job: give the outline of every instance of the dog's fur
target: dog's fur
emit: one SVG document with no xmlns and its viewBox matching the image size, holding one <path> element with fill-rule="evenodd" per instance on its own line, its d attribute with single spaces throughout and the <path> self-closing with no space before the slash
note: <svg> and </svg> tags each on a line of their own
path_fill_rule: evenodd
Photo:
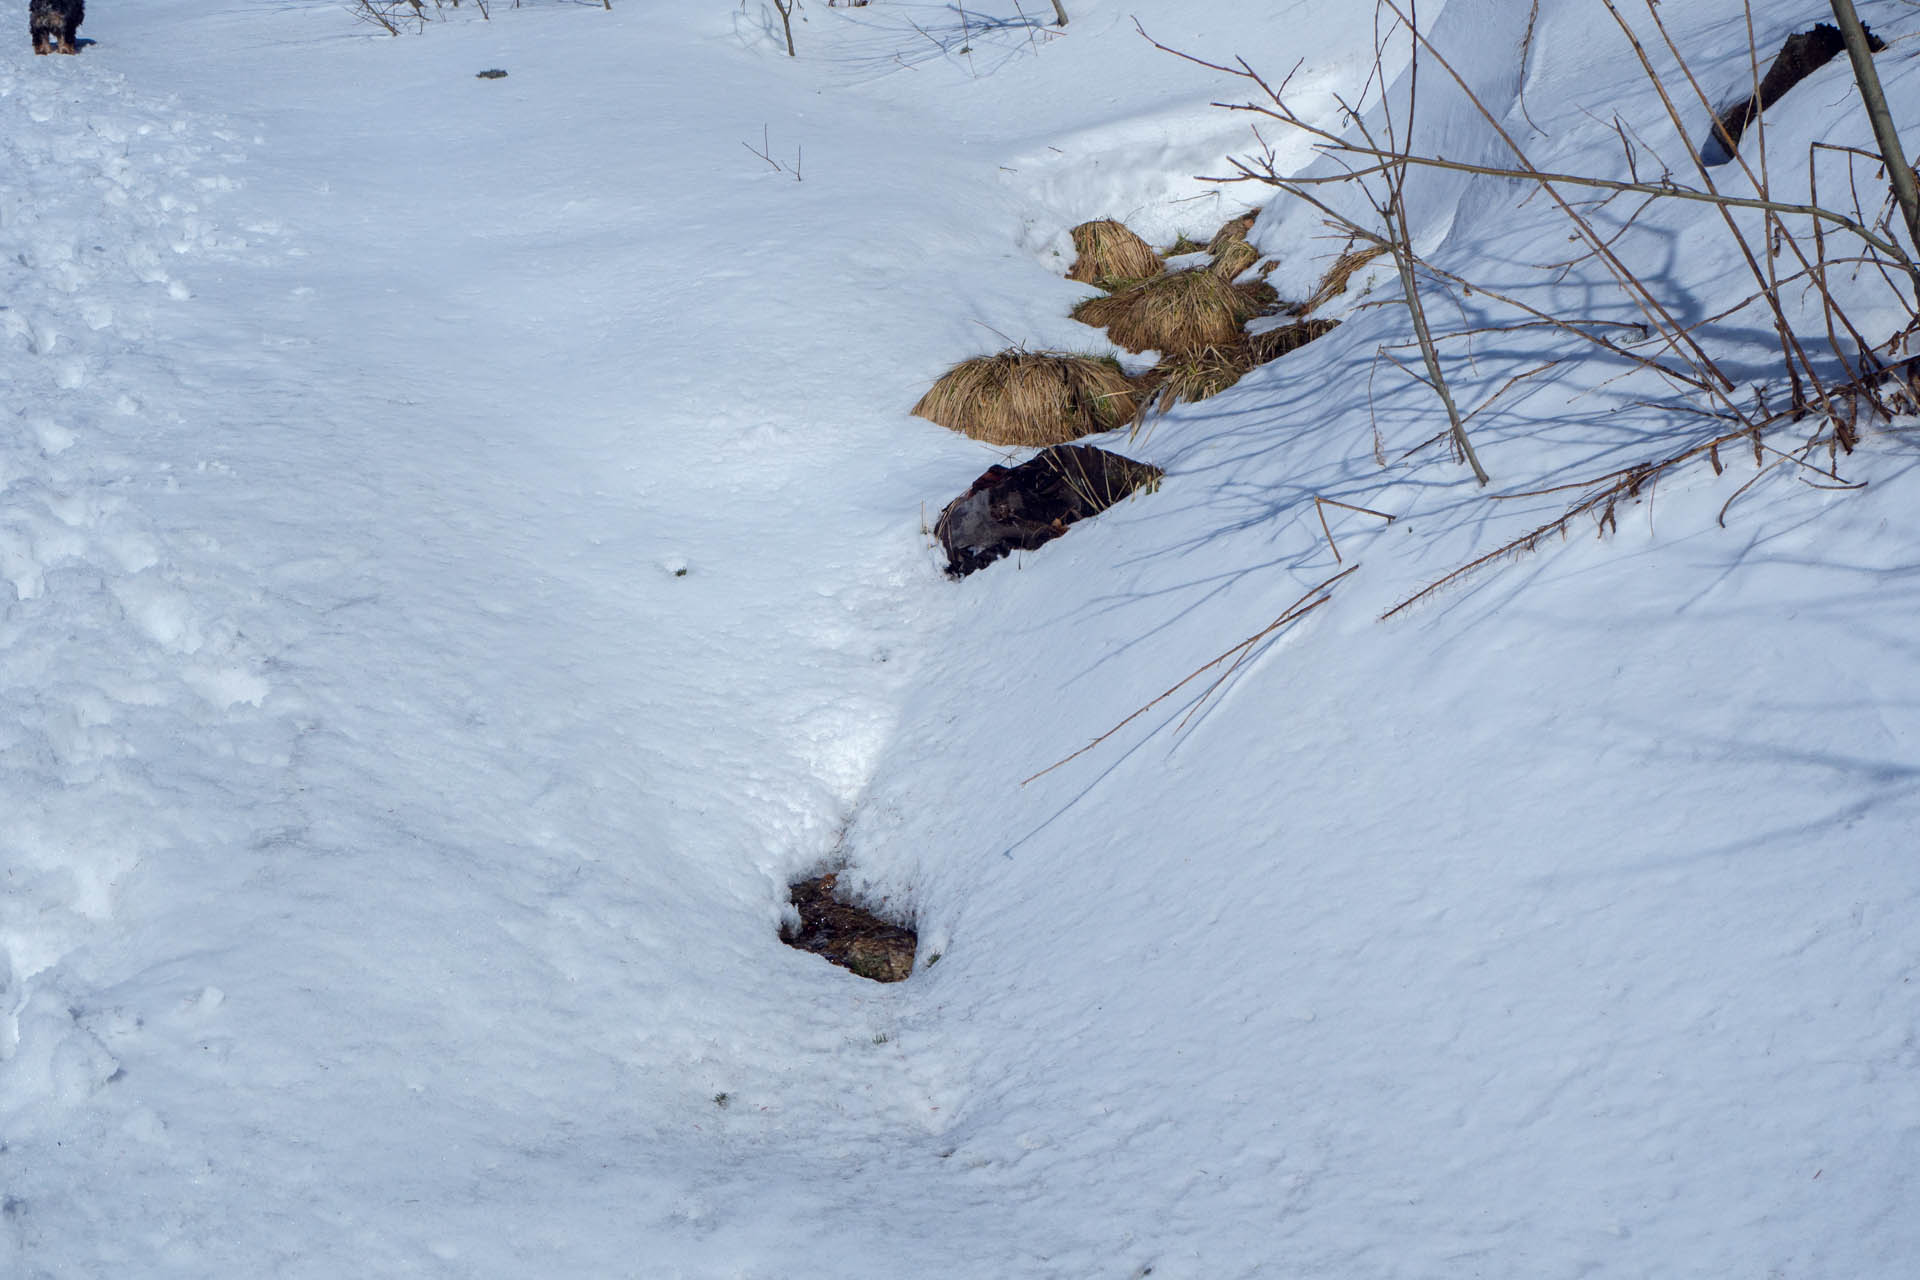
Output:
<svg viewBox="0 0 1920 1280">
<path fill-rule="evenodd" d="M 76 33 L 84 18 L 84 0 L 31 0 L 29 22 L 35 55 L 44 55 L 54 51 L 68 55 L 77 54 Z"/>
</svg>

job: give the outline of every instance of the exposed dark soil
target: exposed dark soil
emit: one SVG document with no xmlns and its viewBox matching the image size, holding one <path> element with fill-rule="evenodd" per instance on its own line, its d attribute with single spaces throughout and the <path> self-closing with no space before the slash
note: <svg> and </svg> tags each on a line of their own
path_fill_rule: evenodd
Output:
<svg viewBox="0 0 1920 1280">
<path fill-rule="evenodd" d="M 790 885 L 790 899 L 801 915 L 801 928 L 783 932 L 783 940 L 792 947 L 818 955 L 858 975 L 881 983 L 905 980 L 912 972 L 917 946 L 917 933 L 911 928 L 888 922 L 861 908 L 841 902 L 836 895 L 836 875 L 827 874 Z"/>
</svg>

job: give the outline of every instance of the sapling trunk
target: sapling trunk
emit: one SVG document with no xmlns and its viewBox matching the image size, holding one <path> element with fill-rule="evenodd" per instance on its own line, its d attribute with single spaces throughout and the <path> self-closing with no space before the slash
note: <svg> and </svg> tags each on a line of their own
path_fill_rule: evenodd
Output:
<svg viewBox="0 0 1920 1280">
<path fill-rule="evenodd" d="M 1390 243 L 1389 248 L 1400 277 L 1406 306 L 1429 379 L 1447 414 L 1452 439 L 1480 485 L 1485 486 L 1490 478 L 1478 459 L 1440 365 L 1438 351 L 1428 326 L 1424 306 L 1419 293 L 1408 229 L 1400 203 L 1400 193 L 1396 187 L 1388 215 Z"/>
<path fill-rule="evenodd" d="M 791 15 L 794 7 L 798 0 L 774 0 L 774 4 L 782 19 L 787 50 L 790 57 L 797 57 L 791 26 Z"/>
<path fill-rule="evenodd" d="M 1872 59 L 1868 38 L 1851 0 L 1831 0 L 1831 6 L 1849 54 L 1857 84 L 1887 170 L 1893 191 L 1903 213 L 1911 241 L 1920 249 L 1920 185 L 1906 159 Z"/>
</svg>

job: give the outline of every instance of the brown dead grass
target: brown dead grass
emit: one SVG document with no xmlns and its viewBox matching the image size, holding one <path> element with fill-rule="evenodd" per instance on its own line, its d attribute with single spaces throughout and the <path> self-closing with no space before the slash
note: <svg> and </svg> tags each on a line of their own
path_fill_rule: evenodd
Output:
<svg viewBox="0 0 1920 1280">
<path fill-rule="evenodd" d="M 1208 252 L 1217 255 L 1231 242 L 1245 243 L 1258 216 L 1257 211 L 1247 213 L 1229 221 L 1222 226 L 1206 247 Z"/>
<path fill-rule="evenodd" d="M 1353 276 L 1362 268 L 1387 252 L 1387 247 L 1380 245 L 1350 248 L 1336 260 L 1303 307 L 1303 313 L 1309 313 L 1345 292 Z"/>
<path fill-rule="evenodd" d="M 1250 344 L 1241 343 L 1223 348 L 1209 347 L 1189 355 L 1162 360 L 1145 378 L 1152 388 L 1142 413 L 1163 411 L 1176 404 L 1204 400 L 1231 387 L 1256 364 Z"/>
<path fill-rule="evenodd" d="M 1161 257 L 1143 240 L 1119 221 L 1104 219 L 1084 223 L 1071 229 L 1070 233 L 1078 255 L 1066 278 L 1105 289 L 1120 281 L 1133 281 L 1157 275 L 1165 268 Z"/>
<path fill-rule="evenodd" d="M 1171 357 L 1160 362 L 1140 380 L 1143 390 L 1141 420 L 1151 413 L 1162 412 L 1176 404 L 1205 400 L 1233 386 L 1250 370 L 1298 349 L 1336 328 L 1340 321 L 1310 320 L 1245 337 L 1238 342 L 1222 347 L 1210 347 L 1183 356 Z"/>
<path fill-rule="evenodd" d="M 1113 359 L 1064 353 L 1012 350 L 963 362 L 944 374 L 915 406 L 912 413 L 987 443 L 1009 446 L 1042 446 L 1062 443 L 1123 425 L 1134 417 L 1138 407 L 1138 391 Z"/>
<path fill-rule="evenodd" d="M 1264 364 L 1287 354 L 1325 335 L 1340 325 L 1341 321 L 1330 319 L 1310 319 L 1250 336 L 1249 343 L 1255 363 Z"/>
<path fill-rule="evenodd" d="M 1257 263 L 1261 256 L 1258 250 L 1243 239 L 1230 239 L 1223 242 L 1219 249 L 1215 251 L 1210 269 L 1223 280 L 1232 281 Z"/>
<path fill-rule="evenodd" d="M 1170 357 L 1194 355 L 1209 348 L 1226 348 L 1244 340 L 1244 325 L 1274 302 L 1275 292 L 1265 283 L 1236 286 L 1210 269 L 1167 273 L 1107 297 L 1088 299 L 1074 309 L 1073 318 L 1105 330 L 1116 344 L 1132 352 L 1156 350 Z"/>
</svg>

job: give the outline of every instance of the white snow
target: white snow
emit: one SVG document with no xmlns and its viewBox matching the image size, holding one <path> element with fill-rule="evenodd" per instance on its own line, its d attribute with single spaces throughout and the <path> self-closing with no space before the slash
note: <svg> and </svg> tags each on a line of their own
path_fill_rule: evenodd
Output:
<svg viewBox="0 0 1920 1280">
<path fill-rule="evenodd" d="M 1069 0 L 1065 31 L 1020 22 L 1035 2 L 807 4 L 788 60 L 770 5 L 498 3 L 389 39 L 331 0 L 93 6 L 79 58 L 35 58 L 19 33 L 0 58 L 0 1275 L 27 1277 L 1643 1277 L 1908 1277 L 1920 1258 L 1920 545 L 1912 420 L 1875 425 L 1828 490 L 1779 467 L 1730 505 L 1752 462 L 1680 468 L 1593 538 L 1591 523 L 1380 622 L 1395 602 L 1563 509 L 1563 495 L 1501 500 L 1665 453 L 1697 426 L 1550 332 L 1486 338 L 1454 363 L 1473 402 L 1552 359 L 1473 424 L 1493 491 L 1425 441 L 1445 424 L 1429 393 L 1379 363 L 1407 326 L 1388 270 L 1356 279 L 1340 331 L 1111 446 L 1167 468 L 1165 483 L 1036 551 L 951 583 L 924 528 L 1000 452 L 907 414 L 930 380 L 959 359 L 1012 345 L 1104 349 L 1073 320 L 1067 227 L 1113 215 L 1162 244 L 1270 201 L 1270 188 L 1204 182 L 1251 149 L 1245 83 L 1157 51 L 1134 30 L 1219 63 L 1243 55 L 1330 123 L 1373 71 L 1373 7 L 1327 0 Z M 1516 51 L 1532 0 L 1447 0 L 1421 19 L 1545 169 L 1624 174 L 1614 113 L 1662 155 L 1685 153 L 1601 6 L 1543 0 L 1524 74 Z M 1593 320 L 1627 313 L 1617 294 L 1526 266 L 1566 256 L 1564 223 L 1522 187 L 1447 176 L 1416 187 L 1416 242 L 1445 266 Z M 780 944 L 788 881 L 826 867 L 918 923 L 920 970 L 881 988 Z M 1740 296 L 1740 267 L 1712 210 L 1672 204 L 1624 235 L 1673 305 L 1698 320 Z M 1812 140 L 1871 145 L 1840 62 L 1768 111 L 1775 164 L 1801 164 Z M 1661 10 L 1715 94 L 1750 75 L 1741 5 L 1705 0 Z M 1286 292 L 1312 284 L 1341 247 L 1310 211 L 1272 203 L 1256 229 Z M 1080 756 L 1022 786 L 1351 565 L 1325 606 Z M 1920 131 L 1911 9 L 1862 0 L 1901 124 Z M 1497 159 L 1482 122 L 1422 69 L 1434 147 Z M 1778 378 L 1778 352 L 1753 316 L 1712 338 L 1743 386 Z M 1877 339 L 1906 321 L 1897 297 L 1860 280 L 1854 313 Z M 1760 0 L 1755 37 L 1764 50 L 1826 9 Z M 1305 145 L 1263 125 L 1284 171 L 1314 163 Z"/>
</svg>

